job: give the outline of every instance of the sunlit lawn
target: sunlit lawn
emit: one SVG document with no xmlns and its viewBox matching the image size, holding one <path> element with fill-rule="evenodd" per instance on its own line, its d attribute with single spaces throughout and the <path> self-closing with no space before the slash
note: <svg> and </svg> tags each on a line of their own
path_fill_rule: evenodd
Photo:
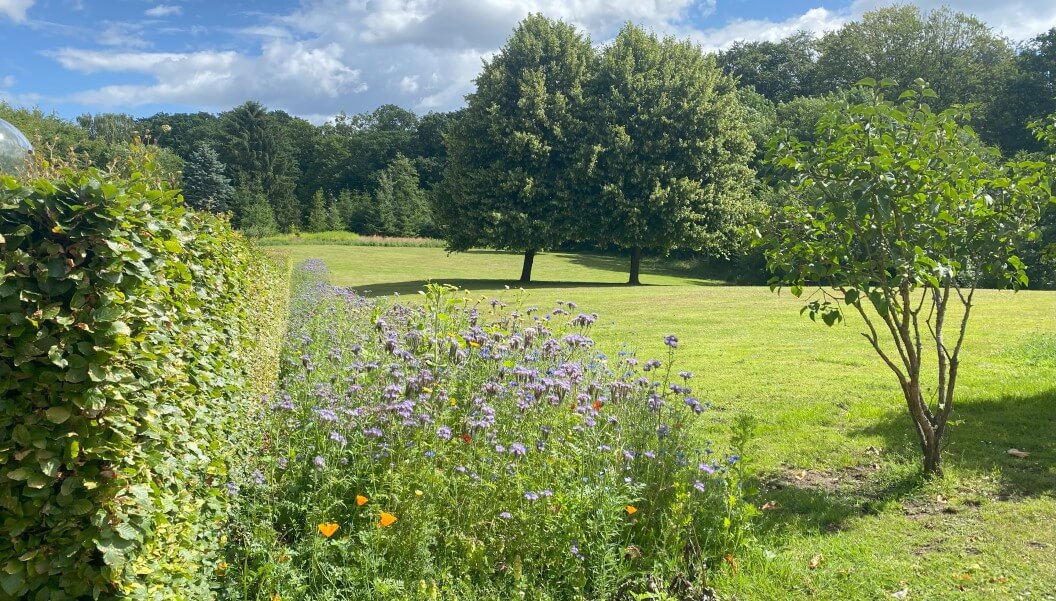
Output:
<svg viewBox="0 0 1056 601">
<path fill-rule="evenodd" d="M 605 349 L 635 348 L 643 359 L 661 352 L 663 335 L 674 333 L 682 340 L 676 368 L 694 371 L 697 396 L 714 403 L 713 426 L 700 435 L 721 445 L 735 416 L 749 413 L 759 421 L 754 460 L 766 485 L 758 502 L 775 501 L 760 523 L 760 550 L 725 566 L 714 584 L 724 599 L 890 599 L 892 593 L 906 589 L 908 599 L 1056 599 L 1056 292 L 980 291 L 966 346 L 947 456 L 947 478 L 923 484 L 918 479 L 915 441 L 895 381 L 861 337 L 856 319 L 830 329 L 799 315 L 802 300 L 761 287 L 726 286 L 658 261 L 646 262 L 642 288 L 625 286 L 627 260 L 614 256 L 546 253 L 536 258 L 533 283 L 519 292 L 520 255 L 484 251 L 450 254 L 436 248 L 393 248 L 309 245 L 286 247 L 295 259 L 320 258 L 330 266 L 332 281 L 369 295 L 415 294 L 426 281 L 444 282 L 509 302 L 548 307 L 557 299 L 577 301 L 580 310 L 601 314 L 593 335 Z M 1006 451 L 1013 447 L 1031 452 L 1027 459 L 1011 458 Z M 821 554 L 815 569 L 808 564 Z"/>
</svg>

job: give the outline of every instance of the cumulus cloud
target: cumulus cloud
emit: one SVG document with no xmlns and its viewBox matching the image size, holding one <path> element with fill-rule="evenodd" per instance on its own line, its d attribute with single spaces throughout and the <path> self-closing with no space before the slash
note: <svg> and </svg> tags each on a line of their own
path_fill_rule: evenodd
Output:
<svg viewBox="0 0 1056 601">
<path fill-rule="evenodd" d="M 145 11 L 145 15 L 154 18 L 162 18 L 164 17 L 178 15 L 182 13 L 182 7 L 177 5 L 173 5 L 159 4 Z"/>
<path fill-rule="evenodd" d="M 461 105 L 483 63 L 497 51 L 518 21 L 534 11 L 575 24 L 597 43 L 608 42 L 625 21 L 637 22 L 662 33 L 691 38 L 708 50 L 725 49 L 738 40 L 777 40 L 803 29 L 822 34 L 889 2 L 889 0 L 844 0 L 843 8 L 816 7 L 783 19 L 741 18 L 712 28 L 700 24 L 716 9 L 715 0 L 307 0 L 289 14 L 261 16 L 214 31 L 235 34 L 224 48 L 184 52 L 149 52 L 133 38 L 110 50 L 61 49 L 51 54 L 64 68 L 85 73 L 105 72 L 139 74 L 148 82 L 107 86 L 74 94 L 68 99 L 110 109 L 155 104 L 183 104 L 213 110 L 224 109 L 250 98 L 319 121 L 340 111 L 359 112 L 389 101 L 418 110 L 449 110 Z M 947 2 L 953 9 L 975 14 L 1013 39 L 1024 39 L 1056 24 L 1056 4 L 1048 0 L 1008 0 L 997 6 L 987 0 L 917 0 L 926 10 Z M 0 14 L 11 16 L 12 3 L 28 6 L 28 0 L 0 0 Z M 177 5 L 160 4 L 146 12 L 176 14 Z M 98 38 L 103 43 L 119 41 L 104 30 Z"/>
<path fill-rule="evenodd" d="M 154 83 L 112 85 L 73 94 L 69 100 L 108 108 L 132 107 L 161 102 L 187 104 L 215 110 L 224 109 L 254 97 L 299 114 L 313 113 L 320 102 L 358 93 L 365 90 L 359 70 L 348 67 L 340 59 L 340 49 L 332 44 L 314 45 L 303 42 L 274 41 L 264 45 L 260 55 L 249 56 L 233 51 L 204 51 L 184 53 L 88 51 L 64 47 L 52 55 L 65 68 L 84 73 L 114 72 L 147 74 L 154 78 Z"/>
<path fill-rule="evenodd" d="M 849 20 L 848 15 L 821 8 L 813 8 L 803 14 L 781 21 L 736 19 L 722 27 L 698 32 L 691 36 L 706 49 L 715 51 L 727 48 L 737 41 L 777 41 L 799 31 L 808 31 L 820 34 L 840 27 Z"/>
<path fill-rule="evenodd" d="M 35 4 L 35 0 L 0 0 L 0 16 L 4 16 L 13 21 L 18 22 L 22 22 L 26 20 L 26 11 Z"/>
</svg>

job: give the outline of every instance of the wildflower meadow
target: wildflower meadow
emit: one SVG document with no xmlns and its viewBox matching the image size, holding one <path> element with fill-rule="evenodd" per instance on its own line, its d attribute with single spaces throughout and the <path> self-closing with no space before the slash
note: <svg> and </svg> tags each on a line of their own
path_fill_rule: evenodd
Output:
<svg viewBox="0 0 1056 601">
<path fill-rule="evenodd" d="M 695 392 L 693 374 L 678 368 L 679 342 L 675 334 L 664 337 L 666 354 L 645 360 L 626 350 L 607 357 L 589 337 L 597 316 L 566 300 L 549 307 L 523 306 L 514 290 L 503 299 L 471 298 L 450 285 L 428 285 L 422 303 L 406 304 L 370 299 L 330 284 L 324 263 L 310 259 L 294 270 L 291 316 L 278 384 L 248 427 L 259 431 L 259 445 L 240 474 L 226 485 L 236 509 L 229 529 L 223 581 L 228 598 L 239 599 L 420 599 L 451 598 L 606 599 L 658 590 L 703 591 L 710 563 L 731 561 L 750 537 L 753 514 L 745 448 L 749 441 L 747 424 L 730 449 L 712 449 L 704 439 L 711 409 Z"/>
</svg>

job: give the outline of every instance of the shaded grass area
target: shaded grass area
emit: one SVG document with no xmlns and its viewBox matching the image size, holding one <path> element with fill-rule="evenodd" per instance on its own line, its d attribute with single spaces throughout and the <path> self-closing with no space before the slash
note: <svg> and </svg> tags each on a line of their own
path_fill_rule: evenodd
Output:
<svg viewBox="0 0 1056 601">
<path fill-rule="evenodd" d="M 760 553 L 723 567 L 713 584 L 728 599 L 884 599 L 904 588 L 909 599 L 951 599 L 1056 598 L 1056 292 L 980 290 L 966 345 L 946 459 L 948 477 L 928 483 L 918 478 L 918 448 L 894 379 L 861 338 L 855 318 L 829 329 L 798 315 L 803 301 L 759 286 L 728 286 L 684 265 L 656 260 L 645 262 L 642 287 L 626 287 L 626 258 L 597 254 L 548 253 L 537 256 L 533 283 L 519 291 L 520 255 L 490 251 L 448 254 L 437 248 L 381 248 L 334 246 L 290 246 L 294 258 L 321 258 L 329 265 L 334 283 L 371 295 L 414 294 L 428 281 L 451 283 L 488 298 L 497 296 L 510 303 L 550 308 L 556 299 L 576 301 L 582 310 L 601 314 L 593 335 L 606 349 L 634 348 L 643 359 L 661 355 L 663 335 L 674 333 L 682 339 L 677 368 L 693 370 L 696 395 L 715 404 L 712 428 L 699 433 L 702 440 L 723 444 L 737 415 L 751 414 L 759 423 L 754 460 L 764 479 L 760 502 L 775 501 L 760 523 Z M 1013 447 L 1031 452 L 1027 459 L 1012 458 L 1005 452 Z M 813 570 L 807 564 L 820 553 L 825 559 Z"/>
</svg>

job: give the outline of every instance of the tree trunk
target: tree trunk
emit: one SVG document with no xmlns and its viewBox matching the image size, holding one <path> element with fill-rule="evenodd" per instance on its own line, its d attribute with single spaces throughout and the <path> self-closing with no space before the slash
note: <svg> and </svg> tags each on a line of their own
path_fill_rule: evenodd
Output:
<svg viewBox="0 0 1056 601">
<path fill-rule="evenodd" d="M 533 249 L 525 250 L 521 274 L 519 282 L 523 283 L 527 283 L 531 281 L 531 274 L 534 262 L 536 251 Z"/>
<path fill-rule="evenodd" d="M 633 247 L 631 250 L 631 257 L 630 272 L 628 284 L 633 285 L 641 285 L 640 279 L 641 249 L 640 247 Z"/>
<path fill-rule="evenodd" d="M 943 473 L 941 459 L 941 441 L 937 436 L 931 445 L 925 450 L 924 463 L 924 474 L 928 477 L 941 477 Z"/>
</svg>

